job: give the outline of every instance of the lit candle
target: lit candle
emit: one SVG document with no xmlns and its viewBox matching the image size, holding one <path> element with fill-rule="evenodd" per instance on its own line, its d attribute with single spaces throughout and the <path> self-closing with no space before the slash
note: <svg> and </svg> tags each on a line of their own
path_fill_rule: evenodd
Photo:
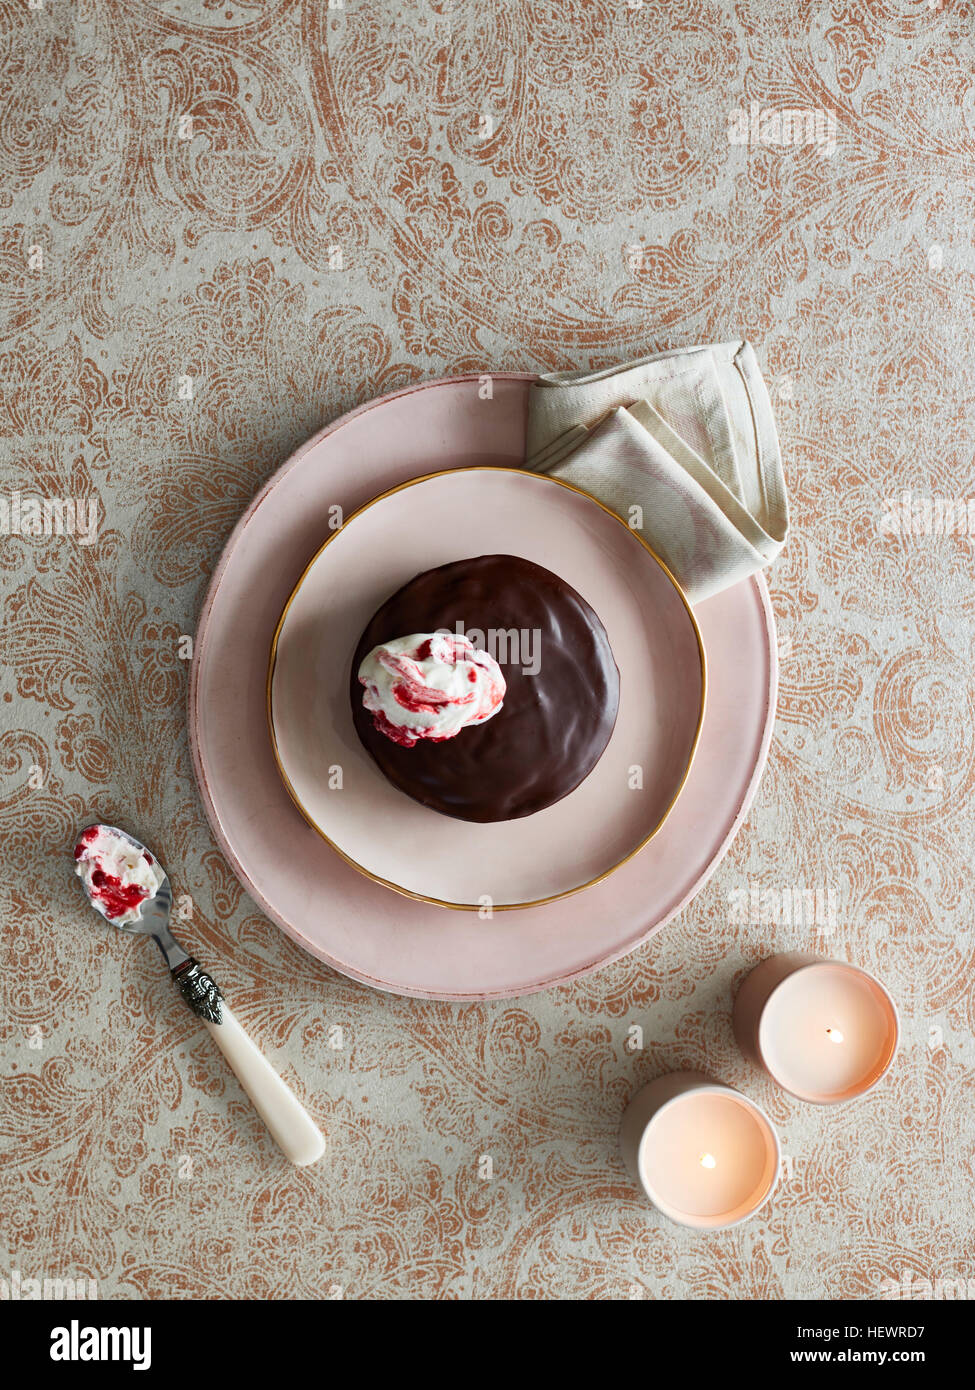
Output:
<svg viewBox="0 0 975 1390">
<path fill-rule="evenodd" d="M 661 1213 L 677 1223 L 702 1229 L 731 1227 L 751 1215 L 768 1199 L 778 1180 L 780 1157 L 778 1138 L 770 1121 L 761 1109 L 739 1093 L 696 1072 L 676 1072 L 647 1084 L 634 1096 L 624 1114 L 620 1132 L 621 1153 L 630 1174 Z"/>
<path fill-rule="evenodd" d="M 789 953 L 766 959 L 749 974 L 738 991 L 734 1011 L 734 1030 L 743 1053 L 765 1069 L 780 1086 L 802 1100 L 822 1105 L 852 1099 L 870 1090 L 891 1067 L 898 1041 L 898 1015 L 887 989 L 866 972 L 843 961 L 824 960 L 808 953 Z"/>
</svg>

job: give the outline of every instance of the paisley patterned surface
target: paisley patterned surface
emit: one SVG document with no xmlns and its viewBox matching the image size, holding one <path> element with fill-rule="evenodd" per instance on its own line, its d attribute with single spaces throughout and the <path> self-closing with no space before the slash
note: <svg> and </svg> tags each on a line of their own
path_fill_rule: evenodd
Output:
<svg viewBox="0 0 975 1390">
<path fill-rule="evenodd" d="M 8 2 L 0 6 L 0 432 L 4 498 L 35 496 L 97 504 L 98 538 L 0 534 L 3 599 L 0 760 L 3 1034 L 0 1277 L 87 1277 L 109 1297 L 866 1298 L 903 1279 L 975 1279 L 973 820 L 975 816 L 973 525 L 926 524 L 925 503 L 972 494 L 974 35 L 972 6 L 959 0 L 740 0 L 517 0 L 498 6 L 463 0 L 112 0 Z M 681 918 L 638 954 L 586 980 L 525 1001 L 464 1009 L 379 996 L 308 960 L 254 910 L 213 845 L 192 781 L 183 720 L 189 641 L 208 575 L 243 504 L 297 443 L 338 412 L 411 380 L 474 369 L 564 369 L 739 333 L 755 342 L 775 398 L 794 507 L 795 537 L 770 577 L 783 647 L 777 735 L 755 809 L 720 871 Z M 160 851 L 182 903 L 182 932 L 329 1134 L 328 1156 L 312 1170 L 289 1169 L 146 945 L 111 936 L 84 912 L 63 857 L 77 825 L 96 817 L 129 824 Z M 770 1209 L 734 1232 L 694 1236 L 660 1220 L 628 1184 L 614 1148 L 621 1109 L 637 1084 L 675 1066 L 700 1067 L 756 1096 L 781 1127 L 787 1172 Z M 729 1015 L 736 981 L 769 951 L 800 946 L 851 958 L 882 976 L 903 1008 L 903 1049 L 880 1091 L 847 1109 L 816 1110 L 780 1094 L 737 1055 Z M 762 112 L 810 113 L 814 141 L 784 144 Z"/>
</svg>

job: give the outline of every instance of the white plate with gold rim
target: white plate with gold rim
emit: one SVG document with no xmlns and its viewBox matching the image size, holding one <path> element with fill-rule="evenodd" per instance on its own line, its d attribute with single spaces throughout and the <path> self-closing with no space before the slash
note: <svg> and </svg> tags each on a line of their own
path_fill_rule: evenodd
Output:
<svg viewBox="0 0 975 1390">
<path fill-rule="evenodd" d="M 552 478 L 515 469 L 466 467 L 419 478 L 374 499 L 328 536 L 301 576 L 283 611 L 273 642 L 268 677 L 268 715 L 275 758 L 286 787 L 308 822 L 351 866 L 390 889 L 442 907 L 500 910 L 534 906 L 578 891 L 607 877 L 648 843 L 666 820 L 690 769 L 705 712 L 704 646 L 690 606 L 666 567 L 622 520 L 585 493 Z M 384 600 L 418 573 L 446 563 L 491 553 L 519 555 L 552 571 L 585 597 L 607 630 L 620 675 L 620 707 L 612 738 L 595 768 L 571 794 L 536 814 L 511 821 L 477 824 L 444 816 L 417 803 L 389 783 L 362 746 L 353 727 L 349 697 L 350 661 L 365 625 Z"/>
</svg>

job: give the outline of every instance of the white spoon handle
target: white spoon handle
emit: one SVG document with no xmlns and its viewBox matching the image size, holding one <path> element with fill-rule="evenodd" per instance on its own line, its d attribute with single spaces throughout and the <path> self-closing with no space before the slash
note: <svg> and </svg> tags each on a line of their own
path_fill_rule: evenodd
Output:
<svg viewBox="0 0 975 1390">
<path fill-rule="evenodd" d="M 306 1166 L 318 1160 L 324 1151 L 325 1140 L 315 1123 L 289 1086 L 284 1082 L 238 1022 L 223 999 L 220 1006 L 221 1023 L 204 1020 L 208 1029 L 273 1137 L 286 1156 L 297 1166 Z"/>
</svg>

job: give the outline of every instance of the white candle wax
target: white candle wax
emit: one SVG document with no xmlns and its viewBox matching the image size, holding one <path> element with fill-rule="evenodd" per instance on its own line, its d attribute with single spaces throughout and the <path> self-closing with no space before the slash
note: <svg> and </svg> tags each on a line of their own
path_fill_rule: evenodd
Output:
<svg viewBox="0 0 975 1390">
<path fill-rule="evenodd" d="M 821 1104 L 853 1098 L 869 1088 L 883 1074 L 892 1059 L 897 1037 L 896 1010 L 883 988 L 868 975 L 844 963 L 823 961 L 800 968 L 779 983 L 767 1000 L 758 1026 L 758 1050 L 772 1077 L 797 1097 Z"/>
<path fill-rule="evenodd" d="M 779 1145 L 773 1127 L 761 1109 L 729 1087 L 721 1086 L 696 1073 L 675 1073 L 647 1085 L 632 1100 L 624 1117 L 621 1139 L 624 1161 L 651 1201 L 666 1216 L 678 1223 L 702 1229 L 715 1229 L 733 1225 L 754 1213 L 767 1200 L 779 1176 Z"/>
</svg>

